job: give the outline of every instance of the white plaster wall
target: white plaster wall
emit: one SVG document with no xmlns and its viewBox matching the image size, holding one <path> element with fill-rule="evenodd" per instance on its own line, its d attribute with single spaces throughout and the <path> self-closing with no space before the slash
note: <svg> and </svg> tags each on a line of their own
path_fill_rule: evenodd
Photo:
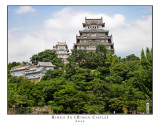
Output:
<svg viewBox="0 0 160 126">
<path fill-rule="evenodd" d="M 25 70 L 21 70 L 23 71 L 16 71 L 11 73 L 12 76 L 16 76 L 17 77 L 26 75 L 25 74 Z"/>
<path fill-rule="evenodd" d="M 46 70 L 53 70 L 55 68 L 53 67 L 46 67 Z"/>
<path fill-rule="evenodd" d="M 66 49 L 65 46 L 58 46 L 58 49 Z"/>
<path fill-rule="evenodd" d="M 36 71 L 40 71 L 45 67 L 39 66 L 37 68 L 36 66 Z"/>
<path fill-rule="evenodd" d="M 66 55 L 61 56 L 63 55 L 58 55 L 58 58 L 68 58 L 70 56 Z"/>
<path fill-rule="evenodd" d="M 111 49 L 111 46 L 106 46 L 107 49 Z"/>
<path fill-rule="evenodd" d="M 31 74 L 25 76 L 29 79 L 41 78 L 40 77 L 40 73 L 34 73 L 36 74 Z"/>
<path fill-rule="evenodd" d="M 57 54 L 62 53 L 67 53 L 67 51 L 57 51 Z"/>
</svg>

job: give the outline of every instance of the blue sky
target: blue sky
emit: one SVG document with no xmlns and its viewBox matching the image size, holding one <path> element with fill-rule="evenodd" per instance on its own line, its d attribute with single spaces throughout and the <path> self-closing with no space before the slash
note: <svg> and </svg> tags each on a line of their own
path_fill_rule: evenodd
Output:
<svg viewBox="0 0 160 126">
<path fill-rule="evenodd" d="M 82 24 L 84 21 L 85 17 L 92 18 L 98 18 L 103 17 L 103 21 L 107 24 L 105 29 L 110 31 L 109 33 L 113 35 L 113 42 L 115 46 L 115 50 L 117 55 L 123 57 L 133 53 L 140 57 L 140 52 L 142 48 L 146 48 L 147 47 L 152 48 L 152 6 L 8 6 L 8 53 L 9 62 L 17 61 L 21 62 L 22 61 L 29 61 L 29 57 L 37 53 L 46 49 L 52 49 L 52 46 L 56 44 L 59 41 L 66 41 L 70 49 L 73 47 L 73 43 L 75 43 L 76 34 L 79 34 L 79 30 L 83 30 Z"/>
<path fill-rule="evenodd" d="M 31 6 L 36 9 L 36 12 L 31 14 L 32 13 L 26 13 L 25 15 L 21 14 L 17 15 L 15 14 L 15 10 L 19 8 L 19 6 L 8 6 L 8 24 L 9 28 L 15 27 L 25 27 L 27 21 L 27 24 L 32 26 L 37 26 L 37 28 L 39 24 L 43 23 L 44 20 L 50 18 L 54 12 L 57 12 L 66 7 L 69 7 L 76 11 L 85 11 L 92 12 L 96 14 L 100 13 L 104 13 L 110 16 L 112 16 L 115 14 L 122 14 L 126 17 L 129 17 L 127 18 L 126 18 L 128 22 L 132 22 L 141 17 L 144 16 L 152 15 L 152 6 Z"/>
</svg>

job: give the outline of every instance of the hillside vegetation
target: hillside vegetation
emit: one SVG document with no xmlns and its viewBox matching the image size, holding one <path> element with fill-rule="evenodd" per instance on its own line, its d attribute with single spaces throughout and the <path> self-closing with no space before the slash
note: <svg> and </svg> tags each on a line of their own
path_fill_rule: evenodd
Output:
<svg viewBox="0 0 160 126">
<path fill-rule="evenodd" d="M 74 50 L 71 55 L 68 59 L 69 63 L 65 64 L 58 58 L 54 51 L 50 50 L 46 50 L 37 54 L 32 56 L 31 59 L 32 64 L 36 64 L 38 61 L 42 61 L 51 62 L 57 66 L 56 69 L 48 71 L 42 78 L 40 82 L 35 84 L 35 83 L 21 77 L 12 77 L 9 71 L 12 67 L 21 64 L 14 62 L 8 64 L 8 108 L 12 108 L 14 106 L 22 108 L 27 107 L 29 108 L 39 106 L 50 106 L 54 113 L 61 114 L 65 113 L 66 114 L 103 114 L 116 112 L 117 113 L 132 113 L 136 111 L 139 112 L 145 112 L 145 100 L 148 99 L 150 104 L 150 113 L 152 113 L 152 50 L 148 49 L 141 51 L 141 58 L 138 57 L 133 54 L 129 55 L 125 58 L 121 58 L 109 51 L 107 51 L 105 47 L 101 45 L 98 45 L 95 53 L 93 52 L 86 53 L 84 50 Z"/>
</svg>

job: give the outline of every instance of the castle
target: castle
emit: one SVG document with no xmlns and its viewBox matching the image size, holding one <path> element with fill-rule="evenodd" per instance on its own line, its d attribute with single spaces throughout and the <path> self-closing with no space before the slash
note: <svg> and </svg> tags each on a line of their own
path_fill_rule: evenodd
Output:
<svg viewBox="0 0 160 126">
<path fill-rule="evenodd" d="M 53 46 L 53 50 L 56 50 L 56 52 L 58 56 L 58 58 L 62 58 L 62 60 L 64 63 L 68 63 L 68 61 L 66 60 L 69 56 L 70 55 L 68 47 L 66 43 L 67 42 L 59 42 L 55 45 L 57 46 Z"/>
<path fill-rule="evenodd" d="M 107 49 L 108 50 L 114 53 L 114 46 L 113 39 L 112 35 L 109 35 L 109 32 L 110 31 L 102 29 L 105 27 L 105 22 L 104 24 L 103 19 L 102 17 L 99 19 L 89 19 L 85 18 L 85 23 L 82 23 L 84 30 L 79 31 L 79 36 L 76 35 L 76 42 L 71 50 L 72 51 L 74 49 L 80 50 L 78 49 L 86 50 L 86 52 L 95 52 L 96 50 L 96 46 L 99 45 L 104 45 Z M 63 63 L 67 63 L 67 60 L 66 60 L 69 56 L 70 55 L 69 52 L 66 42 L 57 42 L 59 43 L 55 46 L 53 46 L 53 49 L 57 51 L 56 52 L 59 58 L 63 58 L 61 59 L 65 62 Z"/>
<path fill-rule="evenodd" d="M 71 50 L 71 51 L 74 49 L 80 50 L 78 49 L 85 50 L 87 51 L 85 52 L 95 52 L 96 50 L 96 46 L 99 45 L 104 45 L 107 49 L 108 50 L 114 53 L 114 46 L 113 39 L 112 35 L 109 35 L 109 32 L 110 31 L 102 29 L 105 27 L 105 22 L 104 24 L 103 19 L 102 17 L 99 19 L 89 19 L 85 18 L 85 23 L 82 23 L 84 30 L 79 31 L 79 36 L 76 35 L 76 42 Z M 35 66 L 28 65 L 22 66 L 17 66 L 12 68 L 11 71 L 11 75 L 14 76 L 18 77 L 20 76 L 24 76 L 29 79 L 35 79 L 40 78 L 49 70 L 53 70 L 55 66 L 50 62 L 37 62 L 39 63 Z M 58 42 L 54 47 L 53 45 L 53 50 L 55 50 L 58 56 L 58 58 L 61 58 L 64 63 L 68 63 L 67 59 L 71 53 L 69 53 L 69 50 L 67 45 L 66 42 Z"/>
</svg>

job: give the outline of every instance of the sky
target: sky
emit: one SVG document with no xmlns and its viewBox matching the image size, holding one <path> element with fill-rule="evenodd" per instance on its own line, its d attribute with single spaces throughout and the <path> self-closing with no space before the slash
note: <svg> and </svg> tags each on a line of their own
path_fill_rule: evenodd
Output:
<svg viewBox="0 0 160 126">
<path fill-rule="evenodd" d="M 29 61 L 31 56 L 47 49 L 53 49 L 53 46 L 57 44 L 57 42 L 65 42 L 68 44 L 68 48 L 71 49 L 73 48 L 73 44 L 76 43 L 76 35 L 79 35 L 79 31 L 84 29 L 82 25 L 85 21 L 85 17 L 90 18 L 99 18 L 103 17 L 103 21 L 105 22 L 105 30 L 109 30 L 109 35 L 113 35 L 113 41 L 115 50 L 115 54 L 123 58 L 131 54 L 134 54 L 139 57 L 142 49 L 146 50 L 146 47 L 152 48 L 152 6 L 8 6 L 8 62 L 17 61 L 15 62 Z"/>
</svg>

